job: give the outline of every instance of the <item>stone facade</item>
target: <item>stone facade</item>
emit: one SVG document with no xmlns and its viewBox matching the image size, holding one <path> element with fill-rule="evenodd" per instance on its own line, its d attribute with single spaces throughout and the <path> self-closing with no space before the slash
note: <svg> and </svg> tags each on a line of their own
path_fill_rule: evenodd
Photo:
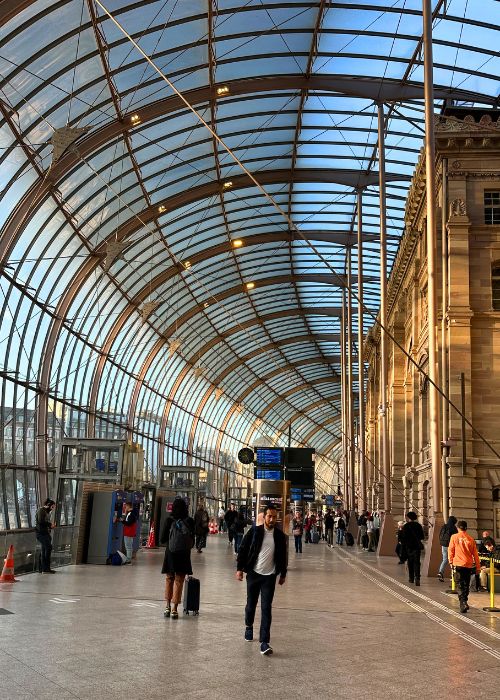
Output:
<svg viewBox="0 0 500 700">
<path fill-rule="evenodd" d="M 500 453 L 500 305 L 492 302 L 492 271 L 500 261 L 500 223 L 485 223 L 485 193 L 500 192 L 500 113 L 450 108 L 436 120 L 436 193 L 437 215 L 436 246 L 438 270 L 438 337 L 441 387 L 456 406 L 461 407 L 461 375 L 464 375 L 466 416 L 486 440 Z M 389 340 L 388 404 L 392 482 L 393 517 L 398 518 L 407 508 L 416 508 L 424 517 L 433 513 L 432 479 L 430 462 L 428 381 L 393 341 Z M 414 175 L 406 206 L 406 228 L 388 284 L 388 324 L 391 335 L 423 370 L 428 370 L 428 332 L 425 159 L 421 156 Z M 472 534 L 488 528 L 500 539 L 500 460 L 478 435 L 466 427 L 466 462 L 462 464 L 462 422 L 459 414 L 450 406 L 443 448 L 447 453 L 447 476 L 449 512 L 468 521 Z M 379 353 L 380 331 L 375 325 L 368 334 L 366 345 L 368 368 L 367 403 L 367 454 L 376 464 L 380 464 L 379 408 Z M 372 472 L 369 485 L 372 507 L 378 507 L 378 493 L 382 488 Z M 443 315 L 442 295 L 443 258 L 447 282 Z M 443 373 L 442 343 L 444 337 L 447 355 Z M 447 241 L 447 255 L 442 255 L 442 231 Z"/>
</svg>

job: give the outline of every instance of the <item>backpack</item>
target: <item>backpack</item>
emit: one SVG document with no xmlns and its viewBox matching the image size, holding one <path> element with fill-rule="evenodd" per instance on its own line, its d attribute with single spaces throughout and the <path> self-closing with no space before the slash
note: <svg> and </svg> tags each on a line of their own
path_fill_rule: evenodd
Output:
<svg viewBox="0 0 500 700">
<path fill-rule="evenodd" d="M 170 528 L 168 546 L 170 553 L 176 553 L 190 550 L 193 545 L 192 537 L 189 528 L 184 520 L 179 519 L 173 522 Z"/>
</svg>

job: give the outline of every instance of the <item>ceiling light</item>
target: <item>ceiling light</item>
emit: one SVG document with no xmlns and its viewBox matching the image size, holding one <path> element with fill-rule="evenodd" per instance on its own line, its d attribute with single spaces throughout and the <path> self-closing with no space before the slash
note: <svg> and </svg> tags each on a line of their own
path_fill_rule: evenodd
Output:
<svg viewBox="0 0 500 700">
<path fill-rule="evenodd" d="M 191 262 L 189 261 L 184 261 L 182 264 L 186 270 L 191 268 Z"/>
<path fill-rule="evenodd" d="M 224 189 L 228 189 L 232 187 L 233 183 L 233 182 L 229 180 L 223 183 L 223 187 Z"/>
<path fill-rule="evenodd" d="M 240 239 L 236 239 L 232 241 L 233 248 L 239 248 L 243 246 L 243 240 Z"/>
<path fill-rule="evenodd" d="M 255 288 L 255 283 L 253 282 L 249 282 L 245 284 L 247 290 L 251 290 Z"/>
<path fill-rule="evenodd" d="M 208 308 L 209 306 L 209 302 L 204 302 L 203 306 L 204 308 Z"/>
<path fill-rule="evenodd" d="M 164 213 L 166 210 L 167 209 L 165 205 L 160 205 L 158 208 L 158 212 L 160 213 Z"/>
<path fill-rule="evenodd" d="M 218 87 L 216 91 L 217 95 L 220 96 L 228 94 L 229 92 L 230 91 L 228 86 L 226 85 L 224 86 Z"/>
<path fill-rule="evenodd" d="M 136 124 L 140 123 L 140 116 L 137 114 L 135 114 L 131 116 L 131 120 L 132 124 Z"/>
</svg>

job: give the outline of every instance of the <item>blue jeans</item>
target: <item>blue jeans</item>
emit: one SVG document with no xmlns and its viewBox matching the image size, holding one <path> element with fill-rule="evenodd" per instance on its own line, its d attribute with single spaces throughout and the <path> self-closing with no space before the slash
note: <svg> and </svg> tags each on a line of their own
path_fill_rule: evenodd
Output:
<svg viewBox="0 0 500 700">
<path fill-rule="evenodd" d="M 270 631 L 272 619 L 272 605 L 276 583 L 276 575 L 272 574 L 267 576 L 261 575 L 251 570 L 247 575 L 247 603 L 245 609 L 245 625 L 248 627 L 253 627 L 259 595 L 261 596 L 261 623 L 260 628 L 259 641 L 269 643 L 270 639 Z"/>
<path fill-rule="evenodd" d="M 337 534 L 336 543 L 340 545 L 344 544 L 343 543 L 345 531 L 344 529 L 337 529 Z"/>
<path fill-rule="evenodd" d="M 294 535 L 295 543 L 295 549 L 296 553 L 302 553 L 302 535 Z"/>
<path fill-rule="evenodd" d="M 126 552 L 126 561 L 130 561 L 132 560 L 133 548 L 134 537 L 132 537 L 124 536 L 124 544 Z"/>
<path fill-rule="evenodd" d="M 239 550 L 243 537 L 243 533 L 235 533 L 234 538 L 234 550 L 236 554 L 240 551 Z"/>
<path fill-rule="evenodd" d="M 444 574 L 444 572 L 445 568 L 448 563 L 448 547 L 444 546 L 441 546 L 442 550 L 442 561 L 439 568 L 439 572 L 440 574 Z"/>
</svg>

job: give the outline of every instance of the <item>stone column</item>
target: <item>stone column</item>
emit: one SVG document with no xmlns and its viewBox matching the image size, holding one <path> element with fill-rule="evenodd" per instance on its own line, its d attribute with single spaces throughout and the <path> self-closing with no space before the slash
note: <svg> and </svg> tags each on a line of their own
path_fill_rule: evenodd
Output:
<svg viewBox="0 0 500 700">
<path fill-rule="evenodd" d="M 448 311 L 447 315 L 449 358 L 449 389 L 451 401 L 460 408 L 461 404 L 461 387 L 460 376 L 463 371 L 465 377 L 465 390 L 466 416 L 470 421 L 472 416 L 471 379 L 471 319 L 473 314 L 470 305 L 469 268 L 469 237 L 470 221 L 466 213 L 466 183 L 465 178 L 450 180 L 449 187 L 450 213 L 447 226 L 448 236 Z M 450 478 L 450 513 L 467 521 L 470 530 L 473 535 L 477 529 L 476 466 L 478 461 L 474 456 L 471 429 L 466 425 L 466 441 L 467 457 L 465 474 L 462 473 L 461 446 L 461 418 L 455 410 L 450 407 L 450 434 L 452 441 L 451 455 L 448 459 Z"/>
</svg>

